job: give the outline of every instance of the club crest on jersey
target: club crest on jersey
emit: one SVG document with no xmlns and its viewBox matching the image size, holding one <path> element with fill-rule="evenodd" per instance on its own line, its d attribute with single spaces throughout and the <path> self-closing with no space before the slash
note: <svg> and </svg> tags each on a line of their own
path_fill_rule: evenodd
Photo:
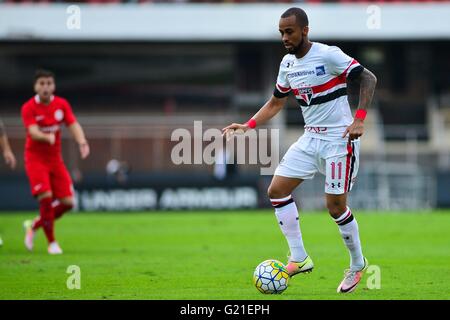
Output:
<svg viewBox="0 0 450 320">
<path fill-rule="evenodd" d="M 306 88 L 299 88 L 295 90 L 294 94 L 299 97 L 308 105 L 310 104 L 313 94 L 312 88 L 308 87 L 304 87 Z"/>
<path fill-rule="evenodd" d="M 318 66 L 314 69 L 316 70 L 316 75 L 319 76 L 324 75 L 325 73 L 325 69 L 324 65 L 320 65 L 322 66 Z"/>
<path fill-rule="evenodd" d="M 62 121 L 64 117 L 64 113 L 61 109 L 57 109 L 54 114 L 54 116 L 55 120 L 60 121 Z"/>
</svg>

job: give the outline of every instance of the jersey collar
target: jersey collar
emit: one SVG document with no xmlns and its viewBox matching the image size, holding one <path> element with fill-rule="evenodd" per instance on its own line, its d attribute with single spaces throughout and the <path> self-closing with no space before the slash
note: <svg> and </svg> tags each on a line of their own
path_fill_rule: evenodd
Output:
<svg viewBox="0 0 450 320">
<path fill-rule="evenodd" d="M 34 97 L 35 102 L 39 104 L 41 104 L 40 98 L 38 94 L 37 93 Z M 54 100 L 54 96 L 53 94 L 50 98 L 50 102 L 52 102 Z"/>
<path fill-rule="evenodd" d="M 315 48 L 315 42 L 311 41 L 312 44 L 310 48 L 307 52 L 303 57 L 299 58 L 296 57 L 295 54 L 293 55 L 295 59 L 299 60 L 300 61 L 304 60 L 305 58 L 311 54 L 314 49 L 312 48 Z"/>
</svg>

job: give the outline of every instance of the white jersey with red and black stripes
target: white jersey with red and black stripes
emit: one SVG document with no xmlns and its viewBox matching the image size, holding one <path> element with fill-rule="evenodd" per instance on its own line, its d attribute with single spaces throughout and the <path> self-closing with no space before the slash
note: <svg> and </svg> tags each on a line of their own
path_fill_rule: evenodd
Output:
<svg viewBox="0 0 450 320">
<path fill-rule="evenodd" d="M 278 97 L 284 97 L 292 91 L 301 107 L 305 123 L 305 135 L 311 136 L 330 141 L 340 139 L 345 130 L 353 121 L 351 110 L 347 99 L 346 82 L 347 77 L 353 73 L 359 73 L 363 68 L 356 60 L 345 54 L 342 50 L 335 46 L 330 46 L 316 42 L 312 42 L 312 46 L 304 57 L 298 58 L 292 54 L 287 54 L 281 62 L 274 95 Z"/>
</svg>

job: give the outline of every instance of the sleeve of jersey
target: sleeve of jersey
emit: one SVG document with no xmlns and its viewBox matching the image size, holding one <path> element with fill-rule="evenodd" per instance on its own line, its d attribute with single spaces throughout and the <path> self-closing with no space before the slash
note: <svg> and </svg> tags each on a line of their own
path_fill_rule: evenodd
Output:
<svg viewBox="0 0 450 320">
<path fill-rule="evenodd" d="M 69 126 L 76 122 L 77 120 L 74 114 L 70 105 L 66 100 L 65 102 L 65 107 L 64 120 L 64 124 L 65 122 L 66 126 Z"/>
<path fill-rule="evenodd" d="M 280 67 L 277 79 L 277 83 L 276 83 L 273 95 L 278 98 L 282 98 L 288 96 L 291 89 L 290 85 L 287 79 L 287 70 L 284 69 L 283 62 L 280 65 Z"/>
<path fill-rule="evenodd" d="M 23 124 L 24 124 L 25 128 L 27 128 L 32 125 L 37 124 L 36 120 L 30 107 L 27 104 L 23 106 L 21 112 Z"/>
<path fill-rule="evenodd" d="M 344 74 L 346 78 L 353 78 L 359 75 L 363 71 L 364 67 L 356 60 L 344 53 L 340 48 L 336 47 L 330 47 L 328 54 L 328 62 L 330 73 L 335 75 L 340 76 Z"/>
</svg>

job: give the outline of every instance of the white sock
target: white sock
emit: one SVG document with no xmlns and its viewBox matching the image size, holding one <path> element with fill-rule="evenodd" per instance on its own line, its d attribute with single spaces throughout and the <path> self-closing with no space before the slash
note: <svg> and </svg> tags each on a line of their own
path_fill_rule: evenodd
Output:
<svg viewBox="0 0 450 320">
<path fill-rule="evenodd" d="M 304 248 L 299 222 L 298 211 L 295 203 L 291 195 L 281 199 L 270 199 L 275 210 L 275 214 L 279 223 L 281 230 L 286 238 L 289 246 L 291 255 L 290 259 L 293 261 L 300 262 L 304 260 L 308 256 Z"/>
<path fill-rule="evenodd" d="M 356 220 L 352 214 L 350 208 L 347 207 L 347 210 L 338 218 L 333 220 L 338 224 L 338 227 L 344 242 L 348 249 L 350 254 L 350 269 L 353 271 L 357 271 L 361 270 L 364 266 L 364 260 L 361 247 L 358 225 Z"/>
</svg>

